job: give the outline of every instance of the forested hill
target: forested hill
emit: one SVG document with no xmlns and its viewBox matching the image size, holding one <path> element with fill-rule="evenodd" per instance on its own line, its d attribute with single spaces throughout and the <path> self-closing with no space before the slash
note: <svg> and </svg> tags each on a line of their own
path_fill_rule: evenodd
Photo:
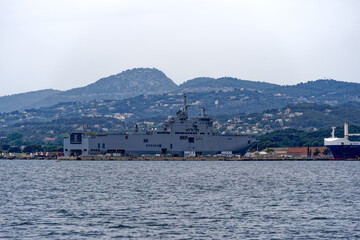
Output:
<svg viewBox="0 0 360 240">
<path fill-rule="evenodd" d="M 202 77 L 204 78 L 196 78 L 185 82 L 178 87 L 176 91 L 183 92 L 207 92 L 216 90 L 235 89 L 241 89 L 258 90 L 262 91 L 263 90 L 273 89 L 274 88 L 279 87 L 279 85 L 262 82 L 251 81 L 238 79 L 237 78 L 225 77 L 216 79 L 212 78 L 208 78 Z"/>
<path fill-rule="evenodd" d="M 145 101 L 144 96 L 148 96 L 155 99 L 164 100 L 164 93 L 176 94 L 185 92 L 193 95 L 193 99 L 207 107 L 209 111 L 216 114 L 220 113 L 229 114 L 239 111 L 246 112 L 259 112 L 270 107 L 282 107 L 288 104 L 305 102 L 335 105 L 351 101 L 360 101 L 360 84 L 344 82 L 328 79 L 319 80 L 288 86 L 283 86 L 264 82 L 260 82 L 245 80 L 229 77 L 225 77 L 216 79 L 206 77 L 196 78 L 185 82 L 178 86 L 160 70 L 152 68 L 135 68 L 101 79 L 94 83 L 87 86 L 66 91 L 47 90 L 30 93 L 18 94 L 4 97 L 0 97 L 0 112 L 8 112 L 16 110 L 21 110 L 33 108 L 46 107 L 57 104 L 61 102 L 80 102 L 116 100 L 121 100 L 126 99 L 131 103 L 137 97 Z M 166 114 L 166 108 L 158 110 Z M 138 110 L 142 107 L 133 106 Z M 149 106 L 152 102 L 143 104 Z"/>
<path fill-rule="evenodd" d="M 356 83 L 348 82 L 337 81 L 332 79 L 322 79 L 315 81 L 311 81 L 304 83 L 300 83 L 296 85 L 290 86 L 280 86 L 273 89 L 273 93 L 285 94 L 288 96 L 298 97 L 302 97 L 310 102 L 325 103 L 329 103 L 334 105 L 350 101 L 360 101 L 360 84 Z"/>
</svg>

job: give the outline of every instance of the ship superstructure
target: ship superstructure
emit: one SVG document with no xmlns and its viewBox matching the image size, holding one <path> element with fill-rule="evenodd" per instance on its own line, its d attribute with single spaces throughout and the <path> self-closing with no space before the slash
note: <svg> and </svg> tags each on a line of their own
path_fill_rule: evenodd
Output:
<svg viewBox="0 0 360 240">
<path fill-rule="evenodd" d="M 349 134 L 348 127 L 348 123 L 344 123 L 344 138 L 339 138 L 335 137 L 335 127 L 332 127 L 332 136 L 329 138 L 325 138 L 324 141 L 324 145 L 329 148 L 335 159 L 359 159 L 360 157 L 360 142 L 358 141 L 350 141 L 349 138 L 351 136 L 360 136 L 360 134 L 358 133 Z"/>
<path fill-rule="evenodd" d="M 169 118 L 164 124 L 164 128 L 160 130 L 145 131 L 144 135 L 136 132 L 133 134 L 110 134 L 104 135 L 81 133 L 71 133 L 68 137 L 64 139 L 64 156 L 71 156 L 106 154 L 129 155 L 138 156 L 152 154 L 157 154 L 177 156 L 183 156 L 187 154 L 200 155 L 213 155 L 222 153 L 243 154 L 257 141 L 255 137 L 244 135 L 219 135 L 213 131 L 213 119 L 205 113 L 205 108 L 202 108 L 200 116 L 189 119 L 188 114 L 188 106 L 186 95 L 184 95 L 184 106 L 177 112 L 175 116 Z"/>
</svg>

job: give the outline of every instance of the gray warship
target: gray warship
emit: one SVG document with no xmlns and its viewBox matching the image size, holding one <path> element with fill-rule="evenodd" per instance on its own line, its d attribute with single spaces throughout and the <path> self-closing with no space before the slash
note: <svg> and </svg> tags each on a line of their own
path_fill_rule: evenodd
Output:
<svg viewBox="0 0 360 240">
<path fill-rule="evenodd" d="M 115 156 L 131 156 L 154 155 L 183 156 L 218 155 L 219 154 L 234 154 L 241 155 L 245 154 L 248 149 L 257 142 L 256 138 L 248 135 L 219 135 L 213 131 L 213 119 L 205 113 L 205 109 L 203 106 L 200 116 L 189 119 L 187 98 L 184 94 L 184 106 L 177 112 L 175 116 L 170 117 L 165 121 L 163 129 L 159 130 L 146 131 L 145 133 L 140 133 L 136 132 L 131 134 L 104 134 L 82 133 L 70 133 L 68 137 L 64 138 L 64 156 L 77 156 L 100 155 L 109 154 Z"/>
</svg>

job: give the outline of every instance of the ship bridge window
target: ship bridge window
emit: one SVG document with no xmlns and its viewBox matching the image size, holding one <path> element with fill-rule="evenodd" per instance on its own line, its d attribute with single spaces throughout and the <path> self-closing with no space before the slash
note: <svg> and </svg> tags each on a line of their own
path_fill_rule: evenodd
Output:
<svg viewBox="0 0 360 240">
<path fill-rule="evenodd" d="M 143 142 L 148 142 L 148 139 L 143 139 Z"/>
<path fill-rule="evenodd" d="M 180 136 L 180 140 L 186 140 L 187 138 L 187 136 Z"/>
<path fill-rule="evenodd" d="M 160 147 L 161 149 L 162 145 L 163 144 L 146 144 L 146 147 Z"/>
<path fill-rule="evenodd" d="M 82 142 L 82 134 L 80 133 L 78 134 L 70 134 L 70 144 L 81 144 Z"/>
</svg>

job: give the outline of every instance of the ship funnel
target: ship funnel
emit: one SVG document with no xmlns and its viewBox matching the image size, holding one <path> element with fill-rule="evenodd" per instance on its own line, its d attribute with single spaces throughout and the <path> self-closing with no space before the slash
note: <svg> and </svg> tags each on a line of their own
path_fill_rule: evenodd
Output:
<svg viewBox="0 0 360 240">
<path fill-rule="evenodd" d="M 336 127 L 332 127 L 332 138 L 335 138 L 335 131 Z"/>
<path fill-rule="evenodd" d="M 348 139 L 349 134 L 348 131 L 348 123 L 345 122 L 344 125 L 344 138 Z"/>
</svg>

